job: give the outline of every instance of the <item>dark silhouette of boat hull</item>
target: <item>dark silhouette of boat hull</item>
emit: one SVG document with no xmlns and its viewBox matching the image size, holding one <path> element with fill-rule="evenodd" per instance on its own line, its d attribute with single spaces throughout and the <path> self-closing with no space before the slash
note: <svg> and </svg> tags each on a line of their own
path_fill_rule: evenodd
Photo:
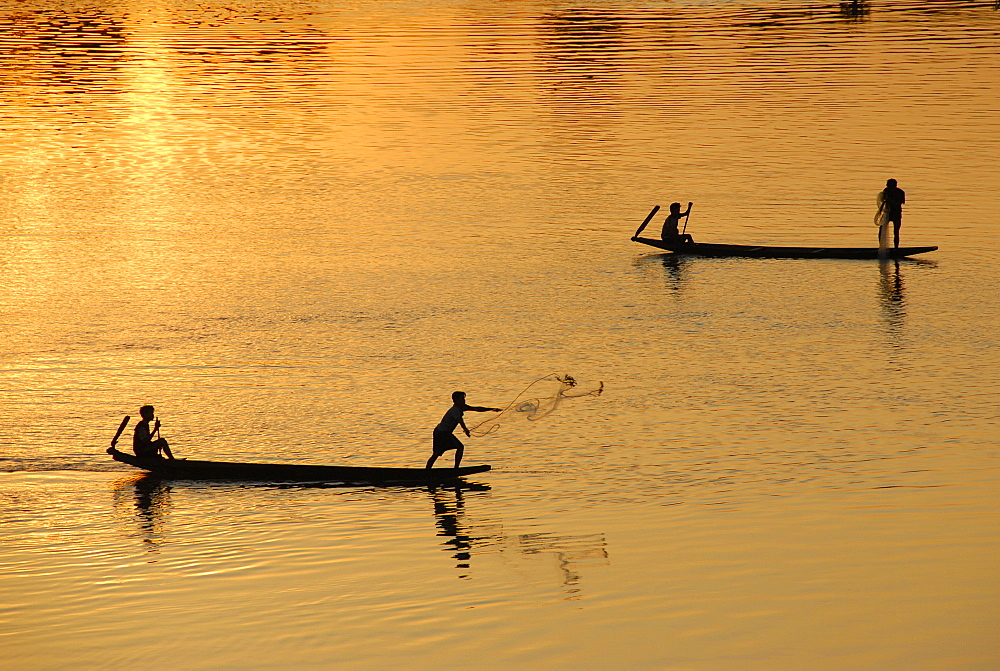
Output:
<svg viewBox="0 0 1000 671">
<path fill-rule="evenodd" d="M 202 461 L 185 459 L 141 458 L 109 447 L 108 453 L 117 461 L 143 469 L 163 478 L 207 480 L 229 480 L 253 482 L 316 482 L 374 484 L 429 484 L 453 481 L 465 476 L 492 470 L 489 465 L 434 469 L 418 468 L 337 466 Z"/>
<path fill-rule="evenodd" d="M 633 241 L 648 245 L 656 248 L 681 254 L 711 257 L 789 258 L 875 259 L 879 258 L 879 248 L 795 247 L 784 247 L 720 244 L 700 243 L 673 243 L 651 238 L 633 237 Z M 897 249 L 887 249 L 887 259 L 901 258 L 937 250 L 937 245 L 923 247 L 901 247 Z"/>
</svg>

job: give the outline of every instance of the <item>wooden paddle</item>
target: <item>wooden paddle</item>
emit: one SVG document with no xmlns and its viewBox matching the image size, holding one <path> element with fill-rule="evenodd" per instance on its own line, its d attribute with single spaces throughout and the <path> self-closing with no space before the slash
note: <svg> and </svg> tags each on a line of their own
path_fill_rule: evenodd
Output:
<svg viewBox="0 0 1000 671">
<path fill-rule="evenodd" d="M 686 229 L 688 222 L 690 214 L 691 209 L 694 203 L 690 202 L 687 211 L 687 213 L 685 216 L 685 223 L 682 232 L 682 236 L 685 232 L 686 234 Z"/>
<path fill-rule="evenodd" d="M 120 425 L 114 437 L 111 441 L 111 448 L 114 449 L 119 438 L 126 426 L 130 420 L 130 416 L 125 416 Z"/>
<path fill-rule="evenodd" d="M 638 228 L 632 238 L 634 241 L 653 218 L 660 208 L 660 206 L 656 204 L 653 208 L 642 223 Z"/>
</svg>

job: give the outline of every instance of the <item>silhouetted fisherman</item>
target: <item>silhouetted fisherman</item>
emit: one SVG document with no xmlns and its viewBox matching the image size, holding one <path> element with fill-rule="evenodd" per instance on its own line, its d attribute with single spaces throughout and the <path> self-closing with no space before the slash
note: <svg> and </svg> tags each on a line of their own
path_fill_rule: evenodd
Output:
<svg viewBox="0 0 1000 671">
<path fill-rule="evenodd" d="M 454 466 L 458 469 L 464 452 L 464 445 L 454 434 L 455 428 L 460 425 L 467 436 L 472 435 L 464 422 L 463 413 L 467 411 L 488 412 L 501 412 L 500 408 L 479 407 L 467 405 L 465 392 L 457 391 L 452 394 L 453 404 L 433 431 L 433 453 L 427 462 L 426 468 L 431 468 L 438 457 L 448 450 L 456 450 Z"/>
<path fill-rule="evenodd" d="M 882 231 L 882 226 L 886 226 L 891 222 L 893 223 L 894 237 L 894 248 L 899 248 L 899 235 L 901 224 L 902 206 L 905 202 L 905 192 L 897 187 L 897 181 L 889 178 L 886 183 L 886 188 L 880 192 L 879 201 L 880 229 L 880 236 L 888 233 Z"/>
<path fill-rule="evenodd" d="M 839 3 L 842 15 L 848 18 L 861 18 L 868 14 L 870 10 L 867 0 L 846 0 Z"/>
<path fill-rule="evenodd" d="M 162 451 L 170 459 L 174 458 L 169 448 L 166 440 L 160 437 L 154 440 L 153 435 L 159 432 L 160 423 L 157 419 L 152 430 L 150 430 L 150 422 L 154 420 L 155 410 L 152 405 L 141 406 L 139 412 L 142 420 L 138 422 L 134 430 L 133 441 L 133 451 L 137 457 L 158 457 Z"/>
<path fill-rule="evenodd" d="M 664 222 L 661 233 L 661 238 L 664 242 L 673 243 L 694 243 L 692 235 L 679 233 L 679 223 L 680 219 L 689 215 L 691 208 L 691 204 L 683 214 L 680 210 L 681 206 L 678 202 L 670 203 L 669 209 L 669 213 Z"/>
</svg>

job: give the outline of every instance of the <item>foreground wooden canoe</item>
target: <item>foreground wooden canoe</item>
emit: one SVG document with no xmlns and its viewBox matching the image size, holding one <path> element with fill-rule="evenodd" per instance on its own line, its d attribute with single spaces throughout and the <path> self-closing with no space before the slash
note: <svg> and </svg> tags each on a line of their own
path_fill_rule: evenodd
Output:
<svg viewBox="0 0 1000 671">
<path fill-rule="evenodd" d="M 879 248 L 795 247 L 782 247 L 699 243 L 673 243 L 651 238 L 633 237 L 633 241 L 676 253 L 712 257 L 792 258 L 875 259 L 879 258 Z M 937 250 L 937 245 L 923 247 L 901 247 L 897 249 L 888 249 L 888 258 L 901 258 Z"/>
<path fill-rule="evenodd" d="M 454 468 L 434 468 L 362 467 L 221 462 L 182 459 L 142 458 L 119 451 L 112 447 L 107 450 L 113 459 L 151 472 L 164 478 L 211 480 L 229 480 L 261 482 L 326 482 L 368 484 L 426 484 L 452 481 L 464 476 L 491 470 L 491 466 L 483 465 Z"/>
</svg>

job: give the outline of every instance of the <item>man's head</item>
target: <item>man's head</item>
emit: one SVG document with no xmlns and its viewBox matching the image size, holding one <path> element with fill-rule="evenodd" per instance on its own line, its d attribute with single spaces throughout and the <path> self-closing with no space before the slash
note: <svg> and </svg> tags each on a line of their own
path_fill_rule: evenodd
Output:
<svg viewBox="0 0 1000 671">
<path fill-rule="evenodd" d="M 678 202 L 673 202 L 675 203 L 671 203 L 669 207 L 669 211 L 676 214 L 680 213 L 681 204 Z"/>
<path fill-rule="evenodd" d="M 155 415 L 155 408 L 150 405 L 145 405 L 140 408 L 139 413 L 141 417 L 145 420 L 152 420 Z"/>
<path fill-rule="evenodd" d="M 461 391 L 454 391 L 452 397 L 453 403 L 457 404 L 460 403 L 464 404 L 466 397 L 466 393 Z"/>
<path fill-rule="evenodd" d="M 888 187 L 896 187 L 897 185 L 897 180 L 891 178 L 887 180 L 886 185 Z"/>
</svg>

